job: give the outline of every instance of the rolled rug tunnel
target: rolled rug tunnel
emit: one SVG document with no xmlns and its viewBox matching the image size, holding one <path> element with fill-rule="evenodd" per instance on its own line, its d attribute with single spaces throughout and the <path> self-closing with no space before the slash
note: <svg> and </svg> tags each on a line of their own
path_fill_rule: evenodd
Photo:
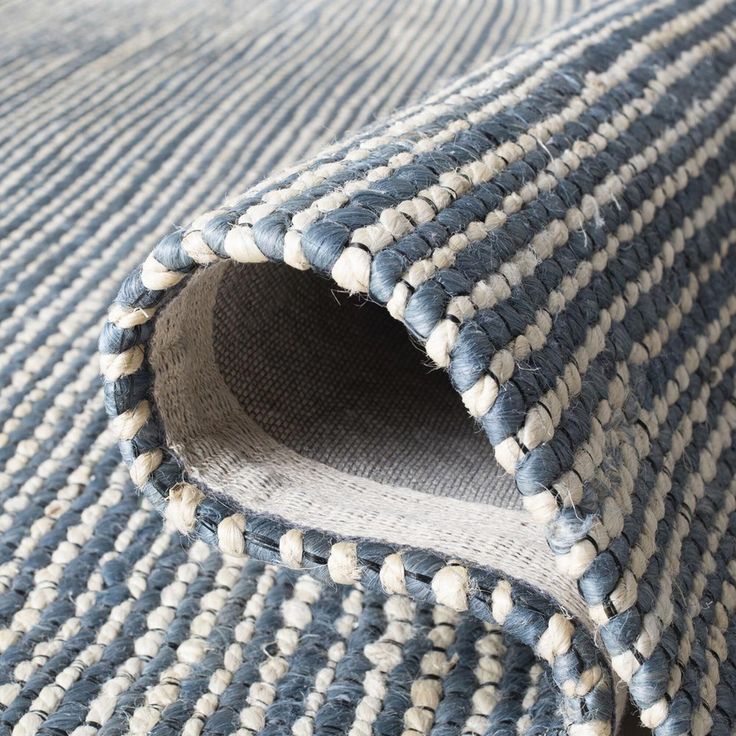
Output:
<svg viewBox="0 0 736 736">
<path fill-rule="evenodd" d="M 123 283 L 100 341 L 106 400 L 133 481 L 176 527 L 222 549 L 308 573 L 326 586 L 353 586 L 380 608 L 383 625 L 358 680 L 373 705 L 349 711 L 368 733 L 506 733 L 564 733 L 599 736 L 616 732 L 628 690 L 644 724 L 658 735 L 731 733 L 736 719 L 734 652 L 736 484 L 734 347 L 736 210 L 733 203 L 736 168 L 736 4 L 661 0 L 598 4 L 573 21 L 282 175 L 277 175 L 165 238 Z M 401 709 L 390 701 L 395 679 L 412 679 Z"/>
</svg>

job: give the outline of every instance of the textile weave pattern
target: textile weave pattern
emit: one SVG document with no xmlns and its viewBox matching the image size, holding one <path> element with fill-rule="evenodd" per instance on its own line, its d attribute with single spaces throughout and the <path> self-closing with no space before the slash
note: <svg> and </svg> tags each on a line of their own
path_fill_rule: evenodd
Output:
<svg viewBox="0 0 736 736">
<path fill-rule="evenodd" d="M 603 733 L 611 725 L 606 666 L 590 654 L 584 633 L 552 607 L 542 612 L 508 580 L 463 562 L 393 545 L 336 538 L 321 530 L 302 530 L 232 504 L 197 484 L 168 445 L 151 397 L 147 346 L 157 308 L 200 269 L 225 259 L 254 264 L 268 260 L 325 274 L 349 292 L 366 294 L 404 323 L 437 366 L 445 368 L 468 410 L 485 430 L 500 465 L 513 475 L 527 508 L 542 525 L 561 568 L 576 581 L 613 670 L 627 684 L 644 722 L 659 734 L 730 733 L 736 711 L 734 657 L 735 562 L 734 403 L 734 230 L 736 6 L 725 0 L 694 2 L 608 2 L 555 36 L 455 85 L 281 177 L 275 177 L 164 238 L 122 285 L 100 342 L 108 410 L 118 418 L 123 453 L 137 486 L 181 524 L 226 549 L 302 566 L 325 578 L 430 600 L 510 626 L 547 662 L 563 695 L 566 725 L 583 733 Z M 543 616 L 520 634 L 516 608 Z"/>
<path fill-rule="evenodd" d="M 344 132 L 361 127 L 507 49 L 525 35 L 564 17 L 585 3 L 439 2 L 260 2 L 200 3 L 183 0 L 49 3 L 3 2 L 0 35 L 0 414 L 0 735 L 89 736 L 127 734 L 270 734 L 427 733 L 510 728 L 525 733 L 563 730 L 554 680 L 529 647 L 503 638 L 498 627 L 444 607 L 352 587 L 322 586 L 314 578 L 252 559 L 228 556 L 164 526 L 159 513 L 136 493 L 107 424 L 96 349 L 107 309 L 125 276 L 167 232 L 246 185 L 323 148 Z M 433 711 L 412 702 L 412 693 L 437 699 Z"/>
</svg>

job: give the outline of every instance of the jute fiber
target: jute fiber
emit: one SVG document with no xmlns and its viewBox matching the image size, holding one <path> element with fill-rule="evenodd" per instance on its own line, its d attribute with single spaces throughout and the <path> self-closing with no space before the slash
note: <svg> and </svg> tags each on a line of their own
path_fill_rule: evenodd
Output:
<svg viewBox="0 0 736 736">
<path fill-rule="evenodd" d="M 5 2 L 0 15 L 0 192 L 0 351 L 0 732 L 4 734 L 293 734 L 404 733 L 562 729 L 562 717 L 550 671 L 521 640 L 506 640 L 499 627 L 450 608 L 370 589 L 324 585 L 313 577 L 253 559 L 222 555 L 202 541 L 172 531 L 130 482 L 105 415 L 96 344 L 108 308 L 125 276 L 167 232 L 246 185 L 329 144 L 344 131 L 370 123 L 574 11 L 582 3 L 308 2 L 116 2 Z"/>
<path fill-rule="evenodd" d="M 427 734 L 610 734 L 619 729 L 627 692 L 646 725 L 659 734 L 728 734 L 736 728 L 735 537 L 734 229 L 736 4 L 727 0 L 578 2 L 284 2 L 210 4 L 126 2 L 8 5 L 0 50 L 2 291 L 0 429 L 0 732 L 11 734 Z"/>
<path fill-rule="evenodd" d="M 626 683 L 644 724 L 663 734 L 729 732 L 733 708 L 734 519 L 734 265 L 735 5 L 721 0 L 694 3 L 665 1 L 601 5 L 545 39 L 477 72 L 283 175 L 271 179 L 167 236 L 122 285 L 101 340 L 108 408 L 121 424 L 121 446 L 136 484 L 180 526 L 232 553 L 247 553 L 334 581 L 429 600 L 498 624 L 504 636 L 520 638 L 546 663 L 558 688 L 564 726 L 578 733 L 607 733 L 614 723 L 614 677 Z M 490 444 L 485 449 L 456 421 L 441 384 L 423 379 L 412 354 L 399 355 L 397 330 L 361 317 L 335 316 L 329 297 L 317 299 L 318 277 L 280 275 L 288 267 L 329 277 L 338 289 L 385 307 L 442 370 Z M 513 504 L 501 472 L 512 475 L 524 509 Z M 549 550 L 530 541 L 527 513 Z"/>
<path fill-rule="evenodd" d="M 245 554 L 305 571 L 322 580 L 433 602 L 497 625 L 504 639 L 522 641 L 545 664 L 556 687 L 561 725 L 572 733 L 601 734 L 616 728 L 616 681 L 626 684 L 644 724 L 659 734 L 731 733 L 734 710 L 736 529 L 734 347 L 736 115 L 736 4 L 722 0 L 690 1 L 602 4 L 530 47 L 523 47 L 280 176 L 273 177 L 164 238 L 122 284 L 100 342 L 107 400 L 133 480 L 175 525 L 235 555 Z M 411 338 L 450 381 L 422 376 L 422 358 L 397 346 Z M 412 705 L 436 713 L 441 689 L 412 688 Z M 469 425 L 454 420 L 460 401 L 489 442 L 483 447 Z M 504 473 L 511 475 L 522 504 L 515 503 Z M 406 336 L 374 304 L 405 326 Z"/>
</svg>

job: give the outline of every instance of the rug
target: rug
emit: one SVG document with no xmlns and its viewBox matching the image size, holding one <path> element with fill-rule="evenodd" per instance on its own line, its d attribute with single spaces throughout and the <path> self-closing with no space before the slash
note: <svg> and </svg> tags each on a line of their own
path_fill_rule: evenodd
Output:
<svg viewBox="0 0 736 736">
<path fill-rule="evenodd" d="M 733 394 L 733 49 L 736 8 L 731 2 L 493 3 L 339 3 L 297 3 L 12 5 L 4 64 L 4 312 L 3 473 L 0 727 L 8 733 L 469 734 L 609 734 L 619 729 L 628 691 L 644 723 L 658 734 L 730 733 L 736 716 L 734 659 Z M 103 388 L 93 354 L 99 330 Z"/>
</svg>

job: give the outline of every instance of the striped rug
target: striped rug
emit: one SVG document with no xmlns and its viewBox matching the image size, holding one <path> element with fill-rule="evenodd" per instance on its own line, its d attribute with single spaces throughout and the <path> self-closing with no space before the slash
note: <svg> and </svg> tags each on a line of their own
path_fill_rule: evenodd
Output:
<svg viewBox="0 0 736 736">
<path fill-rule="evenodd" d="M 205 3 L 180 1 L 2 2 L 0 37 L 0 247 L 4 264 L 0 272 L 0 463 L 0 734 L 297 734 L 427 733 L 434 730 L 554 728 L 561 724 L 550 674 L 521 642 L 504 642 L 497 626 L 407 597 L 318 584 L 311 578 L 255 560 L 227 557 L 166 527 L 148 502 L 136 494 L 107 425 L 95 346 L 108 309 L 123 278 L 167 231 L 275 169 L 295 162 L 461 74 L 572 13 L 582 2 L 494 2 L 330 1 Z M 412 700 L 412 693 L 438 693 L 434 713 Z"/>
<path fill-rule="evenodd" d="M 736 728 L 736 496 L 734 492 L 734 229 L 736 4 L 728 0 L 407 2 L 128 2 L 6 3 L 0 51 L 2 306 L 0 532 L 0 734 L 94 734 L 544 734 L 603 736 L 619 729 L 627 690 L 645 725 L 658 734 L 729 734 Z"/>
</svg>

